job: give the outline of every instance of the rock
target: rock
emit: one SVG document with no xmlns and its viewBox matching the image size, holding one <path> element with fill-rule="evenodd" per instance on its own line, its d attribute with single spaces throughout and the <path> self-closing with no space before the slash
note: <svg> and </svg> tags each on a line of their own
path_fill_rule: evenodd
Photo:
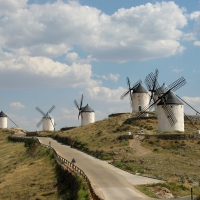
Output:
<svg viewBox="0 0 200 200">
<path fill-rule="evenodd" d="M 190 183 L 192 186 L 196 186 L 199 187 L 199 182 L 195 181 Z"/>
<path fill-rule="evenodd" d="M 170 190 L 165 187 L 164 187 L 156 186 L 158 187 L 150 188 L 152 192 L 158 196 L 158 198 L 166 199 L 173 198 L 175 197 L 173 195 L 170 191 Z"/>
</svg>

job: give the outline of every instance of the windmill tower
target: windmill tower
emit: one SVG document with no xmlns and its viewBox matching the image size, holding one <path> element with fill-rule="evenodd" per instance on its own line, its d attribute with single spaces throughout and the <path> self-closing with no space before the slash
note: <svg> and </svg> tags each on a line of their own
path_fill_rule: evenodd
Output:
<svg viewBox="0 0 200 200">
<path fill-rule="evenodd" d="M 176 95 L 171 91 L 175 91 L 187 83 L 183 77 L 182 77 L 170 85 L 169 84 L 167 91 L 166 90 L 164 94 L 161 94 L 161 91 L 158 83 L 155 80 L 155 85 L 156 85 L 155 89 L 158 93 L 158 99 L 153 102 L 151 101 L 149 106 L 142 110 L 138 117 L 140 117 L 146 113 L 144 112 L 154 106 L 157 106 L 158 124 L 158 130 L 161 131 L 184 131 L 184 118 L 183 103 L 179 100 L 177 95 Z M 155 79 L 150 79 L 153 80 Z"/>
<path fill-rule="evenodd" d="M 169 91 L 169 93 L 165 95 L 165 96 L 157 105 L 157 118 L 159 119 L 158 122 L 158 130 L 159 132 L 168 131 L 180 131 L 184 132 L 184 107 L 182 101 L 178 99 L 175 94 L 171 91 Z M 177 119 L 177 123 L 175 123 L 172 127 L 171 125 L 168 118 L 172 116 L 170 116 L 165 114 L 165 110 L 163 108 L 164 105 L 167 108 L 164 108 L 170 110 L 173 114 L 174 119 Z"/>
<path fill-rule="evenodd" d="M 10 119 L 10 121 L 18 127 L 14 121 L 9 118 L 2 110 L 0 113 L 0 128 L 8 128 L 7 123 L 7 119 Z"/>
<path fill-rule="evenodd" d="M 4 114 L 2 110 L 0 113 L 0 128 L 7 128 L 7 115 Z"/>
<path fill-rule="evenodd" d="M 38 122 L 36 126 L 39 127 L 43 122 L 43 131 L 53 131 L 55 130 L 55 126 L 56 124 L 54 123 L 54 119 L 51 115 L 50 113 L 54 110 L 55 106 L 53 105 L 49 110 L 47 113 L 44 113 L 40 108 L 36 107 L 36 110 L 42 114 L 43 116 L 43 118 Z"/>
<path fill-rule="evenodd" d="M 137 113 L 141 111 L 142 111 L 142 110 L 149 102 L 149 96 L 148 92 L 141 84 L 140 82 L 138 85 L 138 86 L 133 89 L 132 96 L 132 111 L 133 113 Z"/>
<path fill-rule="evenodd" d="M 78 118 L 79 119 L 80 114 L 81 116 L 81 126 L 87 125 L 91 123 L 94 123 L 95 121 L 95 113 L 93 109 L 87 104 L 87 105 L 83 107 L 82 105 L 83 101 L 83 94 L 81 97 L 80 104 L 80 106 L 77 102 L 75 98 L 74 103 L 76 107 L 79 111 Z"/>
<path fill-rule="evenodd" d="M 143 110 L 143 109 L 149 102 L 149 96 L 148 91 L 141 85 L 142 81 L 140 80 L 135 83 L 131 88 L 130 83 L 130 81 L 128 77 L 127 76 L 127 80 L 128 90 L 123 93 L 120 98 L 121 98 L 122 101 L 129 93 L 130 97 L 130 104 L 132 109 L 132 113 L 137 113 Z"/>
</svg>

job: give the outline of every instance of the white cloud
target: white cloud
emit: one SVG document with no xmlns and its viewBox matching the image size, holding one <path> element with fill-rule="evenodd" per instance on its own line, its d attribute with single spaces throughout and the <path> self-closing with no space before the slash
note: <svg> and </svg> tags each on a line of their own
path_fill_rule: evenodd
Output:
<svg viewBox="0 0 200 200">
<path fill-rule="evenodd" d="M 200 11 L 195 11 L 197 12 L 192 12 L 194 13 L 190 14 L 190 18 L 193 20 L 197 20 L 196 21 L 200 20 Z"/>
<path fill-rule="evenodd" d="M 196 110 L 200 113 L 200 97 L 193 97 L 183 96 L 182 99 L 190 105 Z M 186 104 L 185 107 L 185 113 L 188 114 L 196 114 L 196 112 L 188 106 Z"/>
<path fill-rule="evenodd" d="M 98 87 L 98 86 L 96 87 L 86 88 L 84 92 L 84 95 L 85 93 L 87 97 L 93 100 L 99 101 L 103 101 L 108 103 L 121 102 L 120 97 L 126 90 L 125 88 L 119 87 L 118 89 L 112 90 L 106 87 Z M 126 99 L 122 101 L 125 102 L 127 102 Z"/>
<path fill-rule="evenodd" d="M 68 119 L 73 120 L 71 119 L 76 120 L 77 119 L 78 121 L 78 115 L 79 111 L 78 110 L 74 108 L 75 109 L 70 110 L 66 108 L 62 108 L 61 110 L 62 114 L 62 118 L 66 119 L 70 120 Z"/>
<path fill-rule="evenodd" d="M 14 109 L 20 109 L 25 108 L 25 106 L 19 102 L 12 102 L 14 103 L 10 103 L 10 107 Z"/>
<path fill-rule="evenodd" d="M 196 41 L 192 44 L 194 44 L 194 46 L 200 46 L 200 41 Z"/>
<path fill-rule="evenodd" d="M 100 83 L 91 79 L 92 71 L 90 64 L 72 63 L 71 67 L 69 65 L 53 61 L 54 60 L 44 57 L 16 56 L 10 53 L 6 53 L 0 52 L 0 70 L 1 71 L 0 75 L 0 79 L 1 87 L 36 87 L 34 88 L 41 87 L 79 87 L 99 85 Z M 1 55 L 4 54 L 4 56 Z"/>
<path fill-rule="evenodd" d="M 195 34 L 193 33 L 185 33 L 183 36 L 183 40 L 186 41 L 191 41 L 196 40 Z"/>
<path fill-rule="evenodd" d="M 179 73 L 183 71 L 183 68 L 180 69 L 176 68 L 172 70 L 174 71 L 172 72 Z"/>
<path fill-rule="evenodd" d="M 179 7 L 173 2 L 165 2 L 152 4 L 150 3 L 128 9 L 122 8 L 110 16 L 93 7 L 83 6 L 76 2 L 69 1 L 69 4 L 62 1 L 57 1 L 52 4 L 49 3 L 41 5 L 34 4 L 28 5 L 26 0 L 20 1 L 12 0 L 11 4 L 6 1 L 1 1 L 0 7 L 5 8 L 1 10 L 4 14 L 0 21 L 1 25 L 0 32 L 1 43 L 2 47 L 7 49 L 18 55 L 40 56 L 57 57 L 67 53 L 72 50 L 74 45 L 77 45 L 92 55 L 95 59 L 122 62 L 133 60 L 143 60 L 161 57 L 167 57 L 182 52 L 184 49 L 179 40 L 184 33 L 180 30 L 187 25 L 187 19 L 184 14 L 185 10 Z"/>
<path fill-rule="evenodd" d="M 99 78 L 106 80 L 111 80 L 115 82 L 117 82 L 119 78 L 120 75 L 118 74 L 114 74 L 110 73 L 110 74 L 106 76 L 107 75 L 102 75 L 102 76 L 95 74 L 91 76 Z"/>
<path fill-rule="evenodd" d="M 74 52 L 70 53 L 69 52 L 66 56 L 66 59 L 71 62 L 76 61 L 78 58 L 78 54 Z"/>
<path fill-rule="evenodd" d="M 182 97 L 183 99 L 184 100 L 188 103 L 195 106 L 196 105 L 200 105 L 200 97 L 192 97 L 184 96 Z"/>
</svg>

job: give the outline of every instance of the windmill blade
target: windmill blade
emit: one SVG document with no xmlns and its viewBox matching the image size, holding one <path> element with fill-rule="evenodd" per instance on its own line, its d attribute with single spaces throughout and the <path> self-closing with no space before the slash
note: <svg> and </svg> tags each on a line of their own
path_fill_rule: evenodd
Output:
<svg viewBox="0 0 200 200">
<path fill-rule="evenodd" d="M 42 124 L 43 118 L 35 125 L 39 128 L 40 125 Z"/>
<path fill-rule="evenodd" d="M 121 100 L 123 100 L 129 92 L 129 90 L 128 90 L 124 92 L 120 97 Z"/>
<path fill-rule="evenodd" d="M 200 112 L 199 112 L 190 105 L 180 97 L 176 94 L 177 97 L 191 108 L 197 113 L 200 114 Z"/>
<path fill-rule="evenodd" d="M 134 90 L 138 85 L 142 83 L 141 79 L 139 80 L 134 84 L 132 86 L 131 90 Z"/>
<path fill-rule="evenodd" d="M 133 90 L 141 83 L 143 82 L 140 80 L 138 81 L 134 84 L 131 86 L 133 87 L 131 87 L 123 93 L 120 97 L 121 101 L 122 100 L 127 96 L 131 89 L 132 90 Z M 130 81 L 128 77 L 126 78 L 128 78 L 127 82 L 128 86 L 129 87 L 128 81 L 130 84 Z"/>
<path fill-rule="evenodd" d="M 75 98 L 74 103 L 75 105 L 78 110 L 80 109 L 77 101 L 76 100 Z"/>
<path fill-rule="evenodd" d="M 12 120 L 11 120 L 12 119 L 7 116 L 9 118 L 12 123 L 13 123 L 19 128 L 16 123 Z"/>
<path fill-rule="evenodd" d="M 181 87 L 186 84 L 186 81 L 184 77 L 182 77 L 180 78 L 168 86 L 169 90 L 167 92 L 170 90 L 175 91 Z"/>
<path fill-rule="evenodd" d="M 189 118 L 184 112 L 184 115 L 187 119 L 192 125 L 195 129 L 199 130 L 200 129 L 196 127 Z"/>
<path fill-rule="evenodd" d="M 163 105 L 162 107 L 166 115 L 171 126 L 175 125 L 178 121 L 177 120 L 174 114 L 171 109 L 171 108 L 166 105 Z"/>
<path fill-rule="evenodd" d="M 81 114 L 81 110 L 79 110 L 78 119 L 79 121 L 79 117 Z"/>
<path fill-rule="evenodd" d="M 42 114 L 44 117 L 45 115 L 45 113 L 38 107 L 36 107 L 36 110 Z"/>
<path fill-rule="evenodd" d="M 49 110 L 47 113 L 51 113 L 55 108 L 54 104 Z"/>
<path fill-rule="evenodd" d="M 83 98 L 83 94 L 82 94 L 80 102 L 80 110 L 82 108 Z"/>
<path fill-rule="evenodd" d="M 129 91 L 129 94 L 130 106 L 132 109 L 132 101 L 131 90 L 130 81 L 128 77 L 127 76 L 127 80 L 126 78 Z"/>
</svg>

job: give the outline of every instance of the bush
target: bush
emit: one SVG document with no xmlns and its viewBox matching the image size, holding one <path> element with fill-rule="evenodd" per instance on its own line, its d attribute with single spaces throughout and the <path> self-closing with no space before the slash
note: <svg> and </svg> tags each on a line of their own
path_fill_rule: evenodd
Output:
<svg viewBox="0 0 200 200">
<path fill-rule="evenodd" d="M 28 154 L 32 156 L 33 156 L 37 147 L 37 140 L 36 140 L 33 138 L 29 138 L 24 141 L 25 144 L 24 145 L 26 149 Z"/>
</svg>

